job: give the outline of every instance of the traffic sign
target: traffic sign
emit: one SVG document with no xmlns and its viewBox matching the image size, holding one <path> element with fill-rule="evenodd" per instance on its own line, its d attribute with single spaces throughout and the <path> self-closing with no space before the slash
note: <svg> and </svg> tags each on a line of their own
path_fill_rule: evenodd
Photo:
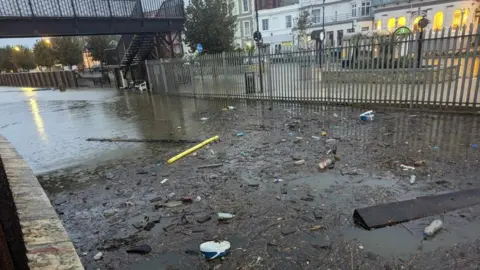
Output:
<svg viewBox="0 0 480 270">
<path fill-rule="evenodd" d="M 203 47 L 201 43 L 198 43 L 196 49 L 196 50 L 198 53 L 202 53 L 203 51 Z"/>
</svg>

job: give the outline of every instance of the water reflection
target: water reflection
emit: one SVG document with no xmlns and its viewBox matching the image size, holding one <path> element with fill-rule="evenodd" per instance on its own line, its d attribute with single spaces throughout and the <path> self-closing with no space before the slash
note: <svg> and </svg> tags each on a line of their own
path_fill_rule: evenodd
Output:
<svg viewBox="0 0 480 270">
<path fill-rule="evenodd" d="M 48 140 L 47 139 L 47 136 L 45 132 L 44 124 L 38 105 L 36 98 L 35 100 L 36 93 L 34 92 L 34 88 L 22 88 L 22 90 L 24 94 L 28 99 L 29 97 L 30 110 L 32 114 L 34 122 L 36 126 L 39 137 L 44 141 Z"/>
</svg>

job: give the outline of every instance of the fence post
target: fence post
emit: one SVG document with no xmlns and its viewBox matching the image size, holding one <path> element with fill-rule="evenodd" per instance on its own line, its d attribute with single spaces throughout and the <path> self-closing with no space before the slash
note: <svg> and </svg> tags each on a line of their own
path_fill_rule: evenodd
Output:
<svg viewBox="0 0 480 270">
<path fill-rule="evenodd" d="M 150 75 L 150 71 L 148 65 L 148 60 L 145 60 L 145 64 L 147 76 L 147 81 L 148 81 L 147 85 L 148 87 L 148 91 L 152 92 L 152 85 Z"/>
<path fill-rule="evenodd" d="M 229 98 L 229 93 L 227 85 L 228 85 L 228 81 L 226 75 L 227 77 L 227 70 L 226 57 L 226 53 L 224 52 L 222 52 L 222 62 L 223 70 L 224 86 L 226 93 L 227 98 Z"/>
<path fill-rule="evenodd" d="M 270 51 L 267 55 L 269 68 L 268 71 L 268 83 L 269 93 L 270 105 L 270 109 L 274 108 L 273 107 L 273 91 L 272 80 L 271 75 L 273 66 L 270 57 Z"/>
<path fill-rule="evenodd" d="M 162 78 L 164 83 L 165 93 L 168 94 L 168 85 L 166 79 L 165 69 L 164 64 L 164 60 L 162 59 L 160 59 L 161 71 Z"/>
<path fill-rule="evenodd" d="M 192 66 L 194 65 L 194 61 L 190 61 L 189 68 L 190 76 L 192 84 L 193 91 L 192 92 L 195 99 L 196 97 L 196 90 L 195 75 L 194 70 Z"/>
</svg>

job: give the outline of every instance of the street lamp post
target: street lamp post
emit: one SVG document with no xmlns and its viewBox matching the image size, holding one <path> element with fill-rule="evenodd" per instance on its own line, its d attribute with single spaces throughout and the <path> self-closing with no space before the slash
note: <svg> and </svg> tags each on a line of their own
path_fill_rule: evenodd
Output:
<svg viewBox="0 0 480 270">
<path fill-rule="evenodd" d="M 254 38 L 257 44 L 258 56 L 259 75 L 260 83 L 260 92 L 263 93 L 263 82 L 262 65 L 261 60 L 260 47 L 261 35 L 259 29 L 258 7 L 258 0 L 254 0 L 255 2 L 255 6 L 256 26 L 256 33 L 254 36 Z"/>
</svg>

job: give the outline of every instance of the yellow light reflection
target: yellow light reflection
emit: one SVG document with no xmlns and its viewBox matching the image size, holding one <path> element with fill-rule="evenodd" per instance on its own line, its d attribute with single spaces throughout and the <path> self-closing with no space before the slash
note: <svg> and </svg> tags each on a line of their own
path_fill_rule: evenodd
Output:
<svg viewBox="0 0 480 270">
<path fill-rule="evenodd" d="M 35 98 L 36 94 L 33 90 L 35 89 L 33 88 L 22 88 L 22 90 L 25 95 L 25 96 L 29 98 L 29 103 L 35 125 L 36 125 L 37 131 L 39 135 L 42 140 L 46 140 L 47 138 L 45 131 L 43 120 L 38 107 L 38 104 Z"/>
</svg>

